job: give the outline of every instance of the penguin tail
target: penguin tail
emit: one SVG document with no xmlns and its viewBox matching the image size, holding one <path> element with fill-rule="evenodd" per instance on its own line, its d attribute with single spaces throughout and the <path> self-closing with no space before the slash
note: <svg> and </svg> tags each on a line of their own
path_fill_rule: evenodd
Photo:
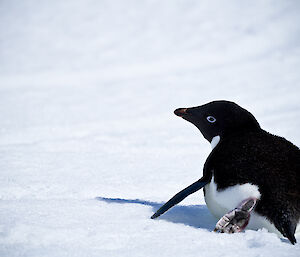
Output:
<svg viewBox="0 0 300 257">
<path fill-rule="evenodd" d="M 288 229 L 284 228 L 285 234 L 285 235 L 293 245 L 296 243 L 297 243 L 295 236 L 291 229 L 287 228 Z"/>
<path fill-rule="evenodd" d="M 289 221 L 287 222 L 283 222 L 279 228 L 279 230 L 283 235 L 283 236 L 287 237 L 290 242 L 294 245 L 296 243 L 297 243 L 295 236 L 295 232 L 297 223 L 295 222 Z"/>
</svg>

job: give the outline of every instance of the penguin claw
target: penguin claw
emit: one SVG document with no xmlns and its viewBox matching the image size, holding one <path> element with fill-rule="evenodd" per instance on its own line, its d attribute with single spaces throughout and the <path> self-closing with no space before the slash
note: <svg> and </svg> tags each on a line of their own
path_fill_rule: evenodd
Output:
<svg viewBox="0 0 300 257">
<path fill-rule="evenodd" d="M 229 233 L 235 233 L 240 232 L 246 228 L 250 219 L 250 213 L 253 209 L 256 203 L 256 199 L 254 198 L 249 198 L 242 202 L 238 207 L 224 215 L 217 223 L 215 227 L 214 232 Z"/>
</svg>

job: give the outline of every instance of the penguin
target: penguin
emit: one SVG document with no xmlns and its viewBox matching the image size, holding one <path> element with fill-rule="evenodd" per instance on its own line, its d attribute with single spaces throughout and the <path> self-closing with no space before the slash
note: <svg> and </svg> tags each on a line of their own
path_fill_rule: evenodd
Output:
<svg viewBox="0 0 300 257">
<path fill-rule="evenodd" d="M 155 219 L 172 207 L 180 202 L 189 195 L 204 187 L 204 197 L 209 210 L 219 220 L 216 224 L 215 231 L 230 233 L 240 232 L 246 228 L 257 229 L 264 227 L 271 232 L 275 232 L 280 236 L 286 237 L 292 244 L 296 243 L 295 233 L 300 227 L 300 152 L 299 148 L 284 138 L 272 134 L 262 129 L 258 122 L 252 114 L 234 102 L 219 100 L 195 107 L 175 109 L 174 114 L 194 124 L 200 131 L 204 138 L 211 143 L 212 149 L 203 167 L 203 177 L 175 195 L 158 210 L 151 218 Z"/>
</svg>

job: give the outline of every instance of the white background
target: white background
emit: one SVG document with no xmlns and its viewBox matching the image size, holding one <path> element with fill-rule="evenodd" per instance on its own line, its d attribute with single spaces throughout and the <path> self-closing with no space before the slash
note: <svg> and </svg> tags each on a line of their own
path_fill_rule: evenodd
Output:
<svg viewBox="0 0 300 257">
<path fill-rule="evenodd" d="M 264 230 L 246 232 L 230 235 L 212 233 L 215 222 L 205 205 L 202 190 L 191 196 L 157 220 L 151 220 L 150 216 L 163 203 L 180 190 L 202 176 L 202 168 L 211 147 L 195 127 L 173 114 L 174 108 L 196 106 L 217 99 L 233 100 L 254 114 L 265 130 L 285 137 L 300 147 L 300 32 L 300 1 L 190 1 L 125 1 L 67 0 L 63 1 L 13 0 L 0 0 L 0 256 L 131 256 L 299 256 L 300 246 L 291 244 Z"/>
</svg>

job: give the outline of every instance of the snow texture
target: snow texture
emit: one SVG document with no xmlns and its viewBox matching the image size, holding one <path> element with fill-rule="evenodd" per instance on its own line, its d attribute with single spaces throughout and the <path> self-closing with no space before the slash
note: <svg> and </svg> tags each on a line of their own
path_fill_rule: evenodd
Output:
<svg viewBox="0 0 300 257">
<path fill-rule="evenodd" d="M 294 245 L 265 230 L 251 231 L 230 235 L 211 232 L 216 222 L 205 205 L 202 189 L 156 220 L 149 219 L 155 210 L 177 192 L 202 176 L 202 168 L 211 147 L 194 126 L 172 114 L 176 108 L 194 106 L 218 99 L 224 99 L 236 102 L 254 114 L 264 129 L 285 137 L 300 147 L 300 15 L 300 2 L 296 0 L 260 1 L 247 0 L 215 1 L 178 0 L 174 1 L 106 0 L 65 0 L 37 1 L 0 0 L 0 188 L 0 257 L 34 256 L 122 256 L 186 256 L 273 256 L 299 256 L 300 244 Z"/>
</svg>

